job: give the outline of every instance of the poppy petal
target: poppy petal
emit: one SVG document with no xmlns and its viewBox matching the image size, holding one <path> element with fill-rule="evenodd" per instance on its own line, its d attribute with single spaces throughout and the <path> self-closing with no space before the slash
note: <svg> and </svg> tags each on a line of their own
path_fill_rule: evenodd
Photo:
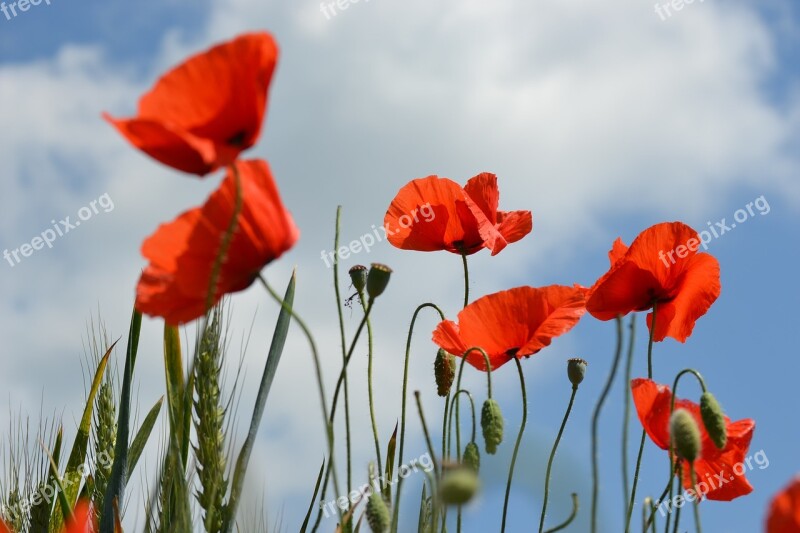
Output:
<svg viewBox="0 0 800 533">
<path fill-rule="evenodd" d="M 791 483 L 775 496 L 772 500 L 769 507 L 766 525 L 766 533 L 800 533 L 800 474 L 793 479 Z"/>
</svg>

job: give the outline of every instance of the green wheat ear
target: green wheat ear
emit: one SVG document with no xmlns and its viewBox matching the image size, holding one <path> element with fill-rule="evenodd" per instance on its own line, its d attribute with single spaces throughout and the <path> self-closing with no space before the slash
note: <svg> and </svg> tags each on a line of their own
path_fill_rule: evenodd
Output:
<svg viewBox="0 0 800 533">
<path fill-rule="evenodd" d="M 221 362 L 223 354 L 221 328 L 221 311 L 217 308 L 210 323 L 203 334 L 195 365 L 195 381 L 196 395 L 194 399 L 194 421 L 197 437 L 197 444 L 194 449 L 197 460 L 196 467 L 200 485 L 196 499 L 204 511 L 205 532 L 218 533 L 222 531 L 225 519 L 225 498 L 227 494 L 228 482 L 226 478 L 225 419 L 225 408 L 221 396 Z"/>
<path fill-rule="evenodd" d="M 97 508 L 102 510 L 105 492 L 111 475 L 111 468 L 113 461 L 117 430 L 117 413 L 114 395 L 113 386 L 108 378 L 99 390 L 96 402 L 94 458 L 94 485 L 93 496 Z"/>
</svg>

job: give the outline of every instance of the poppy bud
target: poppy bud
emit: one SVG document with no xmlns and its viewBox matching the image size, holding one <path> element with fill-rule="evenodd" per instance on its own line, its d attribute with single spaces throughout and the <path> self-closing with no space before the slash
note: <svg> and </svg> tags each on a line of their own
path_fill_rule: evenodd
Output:
<svg viewBox="0 0 800 533">
<path fill-rule="evenodd" d="M 568 360 L 568 377 L 574 388 L 577 388 L 580 383 L 584 380 L 586 368 L 588 364 L 585 360 L 578 358 L 572 358 Z"/>
<path fill-rule="evenodd" d="M 480 463 L 480 454 L 478 445 L 474 442 L 469 442 L 466 446 L 463 455 L 463 459 L 462 461 L 464 466 L 472 469 L 475 473 L 479 473 Z"/>
<path fill-rule="evenodd" d="M 482 408 L 481 419 L 481 425 L 485 443 L 486 452 L 490 454 L 495 454 L 498 446 L 503 440 L 504 419 L 499 404 L 494 400 L 490 398 L 485 401 Z"/>
<path fill-rule="evenodd" d="M 440 495 L 443 502 L 448 505 L 462 505 L 468 502 L 478 490 L 479 484 L 476 473 L 470 469 L 461 467 L 450 470 L 445 473 L 440 484 Z"/>
<path fill-rule="evenodd" d="M 392 271 L 388 266 L 381 264 L 373 263 L 368 273 L 367 282 L 367 292 L 371 300 L 381 295 L 387 287 Z"/>
<path fill-rule="evenodd" d="M 727 441 L 727 430 L 723 411 L 713 394 L 709 392 L 704 392 L 701 397 L 700 406 L 701 415 L 703 423 L 710 438 L 717 448 L 721 450 L 725 448 Z"/>
<path fill-rule="evenodd" d="M 349 271 L 349 273 L 353 286 L 360 295 L 365 288 L 367 283 L 367 268 L 362 265 L 357 265 L 352 267 Z"/>
<path fill-rule="evenodd" d="M 692 463 L 698 457 L 701 447 L 701 440 L 700 431 L 694 418 L 686 409 L 678 409 L 673 412 L 670 422 L 670 430 L 673 442 L 678 456 Z"/>
<path fill-rule="evenodd" d="M 389 510 L 381 494 L 377 491 L 369 497 L 366 508 L 366 513 L 367 521 L 371 529 L 375 533 L 385 533 L 390 528 L 390 515 Z"/>
<path fill-rule="evenodd" d="M 446 397 L 449 393 L 455 378 L 456 368 L 456 361 L 453 355 L 440 348 L 437 353 L 434 365 L 436 383 L 438 396 Z"/>
</svg>

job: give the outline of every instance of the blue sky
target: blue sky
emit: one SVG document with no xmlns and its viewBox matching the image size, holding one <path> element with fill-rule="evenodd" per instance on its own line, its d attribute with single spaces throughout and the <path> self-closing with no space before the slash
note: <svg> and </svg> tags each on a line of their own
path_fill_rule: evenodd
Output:
<svg viewBox="0 0 800 533">
<path fill-rule="evenodd" d="M 700 230 L 764 195 L 770 206 L 709 245 L 722 267 L 722 294 L 685 345 L 669 340 L 655 346 L 655 379 L 667 384 L 682 367 L 698 368 L 731 417 L 757 420 L 751 452 L 763 449 L 771 464 L 748 474 L 755 493 L 730 503 L 703 503 L 705 526 L 716 532 L 760 531 L 768 499 L 800 469 L 798 417 L 792 408 L 797 353 L 795 315 L 800 154 L 800 11 L 793 0 L 696 2 L 662 22 L 648 1 L 622 0 L 612 3 L 503 0 L 496 2 L 361 1 L 327 20 L 317 2 L 147 0 L 136 3 L 50 1 L 8 20 L 0 14 L 0 155 L 4 164 L 0 202 L 0 249 L 13 249 L 107 192 L 115 206 L 15 266 L 0 266 L 0 334 L 4 341 L 0 378 L 0 428 L 9 411 L 63 413 L 67 433 L 79 416 L 84 378 L 81 369 L 87 322 L 99 313 L 113 338 L 124 333 L 141 260 L 138 245 L 159 223 L 202 201 L 220 178 L 199 180 L 169 171 L 132 150 L 99 117 L 101 110 L 124 116 L 162 70 L 189 54 L 251 28 L 274 32 L 282 48 L 262 140 L 249 155 L 268 159 L 303 235 L 297 247 L 265 272 L 274 285 L 283 285 L 295 265 L 299 276 L 298 308 L 311 323 L 322 346 L 337 346 L 332 281 L 319 252 L 330 248 L 336 204 L 344 205 L 343 241 L 359 237 L 379 223 L 394 193 L 408 180 L 436 173 L 461 182 L 485 170 L 499 175 L 502 208 L 533 211 L 534 232 L 494 258 L 482 253 L 471 257 L 472 297 L 520 285 L 590 284 L 607 269 L 606 252 L 617 235 L 629 243 L 642 229 L 663 220 L 681 220 Z M 589 420 L 615 348 L 613 325 L 586 317 L 573 331 L 524 364 L 529 390 L 530 416 L 512 495 L 510 531 L 522 531 L 539 514 L 544 463 L 570 393 L 564 370 L 566 358 L 579 355 L 591 363 L 555 463 L 551 521 L 568 513 L 570 491 L 580 492 L 583 510 L 572 531 L 586 531 L 589 495 Z M 301 521 L 324 448 L 310 360 L 301 337 L 292 338 L 268 404 L 249 482 L 253 505 L 265 494 L 271 521 L 282 515 L 289 532 Z M 378 417 L 381 434 L 387 438 L 399 413 L 400 374 L 407 325 L 415 305 L 432 299 L 455 317 L 463 288 L 457 256 L 401 252 L 383 242 L 354 262 L 383 261 L 396 269 L 389 292 L 376 312 Z M 249 412 L 276 310 L 257 286 L 232 298 L 230 372 L 242 357 L 246 368 L 240 414 Z M 507 441 L 497 456 L 483 459 L 483 496 L 468 510 L 466 531 L 496 530 L 511 446 L 521 413 L 516 376 L 509 366 L 494 377 L 507 422 Z M 618 379 L 602 420 L 603 531 L 620 530 L 619 436 L 622 390 Z M 146 321 L 138 380 L 141 410 L 163 394 L 158 321 Z M 422 389 L 430 419 L 439 418 L 428 360 L 435 352 L 428 335 L 436 324 L 430 315 L 421 321 L 415 337 L 411 387 Z M 642 493 L 660 492 L 666 467 L 663 452 L 647 444 Z M 356 402 L 356 463 L 364 472 L 372 446 L 365 402 Z M 634 376 L 645 373 L 646 334 L 640 316 Z M 354 394 L 364 398 L 365 357 L 354 361 Z M 142 528 L 137 497 L 135 488 L 125 521 L 134 532 Z M 406 456 L 424 453 L 415 418 Z M 333 380 L 337 350 L 327 348 L 326 375 Z M 471 373 L 467 380 L 482 399 L 483 376 Z M 154 472 L 158 446 L 150 447 L 144 472 Z M 684 385 L 683 394 L 697 399 L 697 387 Z M 404 496 L 411 503 L 420 480 Z M 347 318 L 350 333 L 356 328 L 356 315 Z"/>
</svg>

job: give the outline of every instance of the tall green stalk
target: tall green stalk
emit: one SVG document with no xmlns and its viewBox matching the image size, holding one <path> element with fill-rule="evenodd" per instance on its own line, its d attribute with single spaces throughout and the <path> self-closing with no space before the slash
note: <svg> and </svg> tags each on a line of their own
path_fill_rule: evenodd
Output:
<svg viewBox="0 0 800 533">
<path fill-rule="evenodd" d="M 515 444 L 510 465 L 504 500 L 501 529 L 501 533 L 505 531 L 509 497 L 516 460 L 519 448 L 523 435 L 527 420 L 527 395 L 524 377 L 520 361 L 518 357 L 513 357 L 519 373 L 522 400 L 523 412 L 521 424 Z"/>
</svg>

